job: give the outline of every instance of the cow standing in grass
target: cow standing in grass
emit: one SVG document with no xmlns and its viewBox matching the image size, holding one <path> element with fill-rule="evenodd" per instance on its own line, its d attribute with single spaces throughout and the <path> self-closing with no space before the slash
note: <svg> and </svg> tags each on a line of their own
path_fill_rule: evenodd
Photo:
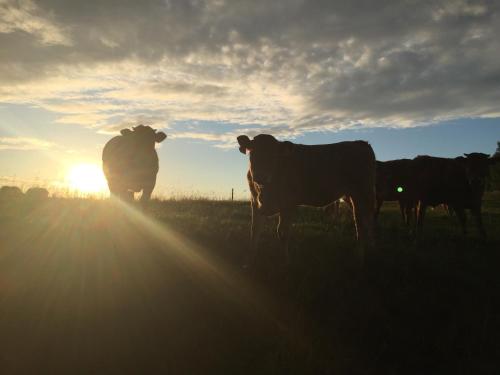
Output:
<svg viewBox="0 0 500 375">
<path fill-rule="evenodd" d="M 412 166 L 414 162 L 410 159 L 398 159 L 382 162 L 377 160 L 376 187 L 376 205 L 375 218 L 377 219 L 382 205 L 384 201 L 398 201 L 400 208 L 402 219 L 409 226 L 412 214 L 416 209 L 416 203 L 413 192 L 414 188 Z"/>
<path fill-rule="evenodd" d="M 374 152 L 369 144 L 363 141 L 344 142 L 322 145 L 304 145 L 278 141 L 272 135 L 260 134 L 252 140 L 246 135 L 237 136 L 240 152 L 250 154 L 250 165 L 247 177 L 251 195 L 252 218 L 251 237 L 254 258 L 263 223 L 264 217 L 279 214 L 279 222 L 277 230 L 278 236 L 288 253 L 288 246 L 292 216 L 297 206 L 302 205 L 324 207 L 345 196 L 352 202 L 357 238 L 365 245 L 371 245 L 373 241 L 373 224 L 375 201 L 375 172 L 376 168 Z"/>
<path fill-rule="evenodd" d="M 107 142 L 103 150 L 102 158 L 103 162 L 103 170 L 106 177 L 109 189 L 111 194 L 125 200 L 133 200 L 134 193 L 142 191 L 141 202 L 144 206 L 149 200 L 156 183 L 156 179 L 159 168 L 159 162 L 157 153 L 155 149 L 155 144 L 163 141 L 167 137 L 165 133 L 157 131 L 148 126 L 140 125 L 129 129 L 123 129 L 120 131 L 121 135 L 113 138 Z"/>
<path fill-rule="evenodd" d="M 417 228 L 417 235 L 421 234 L 427 206 L 445 204 L 455 212 L 460 222 L 463 234 L 466 235 L 466 209 L 470 209 L 482 238 L 486 236 L 481 215 L 482 199 L 485 188 L 485 180 L 488 175 L 489 166 L 499 161 L 499 158 L 490 158 L 487 154 L 479 153 L 471 153 L 454 159 L 442 158 L 427 156 L 419 156 L 413 159 L 413 170 L 415 174 L 415 197 L 418 201 Z"/>
<path fill-rule="evenodd" d="M 19 187 L 15 186 L 2 186 L 0 189 L 0 201 L 2 201 L 6 202 L 14 200 L 15 201 L 22 199 L 24 195 L 22 191 Z"/>
<path fill-rule="evenodd" d="M 47 200 L 49 196 L 49 191 L 45 188 L 35 187 L 31 187 L 26 191 L 25 196 L 26 200 L 31 201 L 39 202 L 42 201 Z"/>
</svg>

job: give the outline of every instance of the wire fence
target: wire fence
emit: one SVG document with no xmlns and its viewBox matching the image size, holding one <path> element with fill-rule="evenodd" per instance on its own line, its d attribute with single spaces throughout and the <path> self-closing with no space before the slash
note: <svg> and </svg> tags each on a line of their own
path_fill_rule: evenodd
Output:
<svg viewBox="0 0 500 375">
<path fill-rule="evenodd" d="M 162 200 L 196 200 L 235 201 L 246 201 L 250 198 L 248 189 L 242 189 L 228 188 L 225 192 L 221 190 L 182 189 L 166 185 L 157 185 L 153 193 L 152 198 Z M 39 187 L 47 189 L 52 197 L 79 198 L 105 199 L 109 197 L 109 192 L 107 189 L 99 192 L 83 192 L 69 186 L 64 182 L 40 178 L 34 178 L 30 179 L 17 176 L 0 176 L 0 186 L 17 186 L 24 192 L 32 187 Z"/>
</svg>

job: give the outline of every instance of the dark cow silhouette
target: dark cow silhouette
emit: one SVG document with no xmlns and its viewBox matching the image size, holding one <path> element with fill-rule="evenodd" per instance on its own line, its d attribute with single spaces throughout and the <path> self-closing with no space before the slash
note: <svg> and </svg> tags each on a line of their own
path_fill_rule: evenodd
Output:
<svg viewBox="0 0 500 375">
<path fill-rule="evenodd" d="M 123 129 L 120 131 L 121 135 L 113 138 L 107 142 L 103 150 L 102 158 L 103 162 L 103 170 L 106 177 L 109 189 L 112 195 L 117 196 L 125 200 L 132 200 L 135 192 L 142 191 L 141 200 L 141 204 L 146 204 L 149 200 L 156 183 L 156 179 L 159 168 L 159 162 L 157 153 L 155 149 L 155 143 L 160 143 L 167 137 L 165 133 L 157 131 L 148 126 L 139 125 L 130 129 Z"/>
<path fill-rule="evenodd" d="M 251 141 L 247 135 L 236 137 L 242 153 L 250 153 L 250 165 L 247 177 L 251 194 L 252 222 L 251 237 L 254 257 L 261 231 L 264 217 L 279 214 L 278 236 L 287 250 L 289 239 L 292 214 L 297 206 L 302 205 L 324 207 L 345 196 L 352 202 L 357 238 L 365 244 L 371 244 L 373 240 L 373 222 L 375 202 L 375 158 L 373 150 L 367 142 L 359 141 L 320 145 L 304 145 L 278 141 L 272 135 L 260 134 Z"/>
<path fill-rule="evenodd" d="M 30 187 L 25 193 L 25 197 L 27 200 L 34 201 L 41 201 L 46 200 L 49 196 L 49 192 L 47 189 L 38 187 Z"/>
<path fill-rule="evenodd" d="M 382 162 L 377 160 L 376 189 L 376 200 L 377 202 L 375 214 L 377 220 L 382 205 L 384 201 L 398 201 L 403 221 L 408 225 L 410 222 L 410 218 L 416 207 L 416 201 L 414 197 L 414 188 L 412 166 L 412 159 L 399 159 Z"/>
<path fill-rule="evenodd" d="M 479 153 L 472 153 L 454 159 L 425 156 L 419 156 L 413 159 L 413 165 L 415 193 L 415 197 L 418 201 L 417 228 L 417 235 L 421 234 L 427 206 L 436 206 L 444 203 L 455 212 L 460 222 L 463 234 L 466 235 L 466 216 L 465 209 L 470 209 L 474 217 L 480 234 L 485 238 L 486 234 L 483 225 L 481 213 L 482 199 L 485 188 L 485 180 L 488 175 L 489 166 L 498 161 L 498 158 L 490 158 L 487 154 Z"/>
<path fill-rule="evenodd" d="M 17 200 L 23 198 L 24 195 L 22 191 L 19 187 L 15 186 L 2 186 L 0 189 L 0 200 L 5 201 L 13 200 Z"/>
</svg>

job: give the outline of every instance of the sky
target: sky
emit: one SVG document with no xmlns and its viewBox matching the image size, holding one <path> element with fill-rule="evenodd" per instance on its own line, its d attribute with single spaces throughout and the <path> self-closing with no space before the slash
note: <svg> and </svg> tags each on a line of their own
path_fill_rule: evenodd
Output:
<svg viewBox="0 0 500 375">
<path fill-rule="evenodd" d="M 451 158 L 472 151 L 494 154 L 500 131 L 500 3 L 491 1 L 325 1 L 274 0 L 256 1 L 192 0 L 134 1 L 0 0 L 0 182 L 24 185 L 64 183 L 69 170 L 81 162 L 100 165 L 102 146 L 121 129 L 144 123 L 169 134 L 158 150 L 160 165 L 156 193 L 161 195 L 227 197 L 233 187 L 238 198 L 248 196 L 245 178 L 248 159 L 238 151 L 236 136 L 266 133 L 298 143 L 313 144 L 362 139 L 369 141 L 380 161 L 426 154 Z"/>
</svg>

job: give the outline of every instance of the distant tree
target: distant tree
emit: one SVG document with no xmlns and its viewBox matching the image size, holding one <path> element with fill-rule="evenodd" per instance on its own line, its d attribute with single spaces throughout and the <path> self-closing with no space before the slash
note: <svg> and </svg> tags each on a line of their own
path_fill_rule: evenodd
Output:
<svg viewBox="0 0 500 375">
<path fill-rule="evenodd" d="M 490 167 L 490 176 L 487 182 L 487 189 L 490 191 L 500 191 L 500 162 L 497 162 L 497 163 Z M 494 156 L 500 157 L 500 141 L 498 142 L 497 143 L 497 148 L 495 153 Z"/>
</svg>

